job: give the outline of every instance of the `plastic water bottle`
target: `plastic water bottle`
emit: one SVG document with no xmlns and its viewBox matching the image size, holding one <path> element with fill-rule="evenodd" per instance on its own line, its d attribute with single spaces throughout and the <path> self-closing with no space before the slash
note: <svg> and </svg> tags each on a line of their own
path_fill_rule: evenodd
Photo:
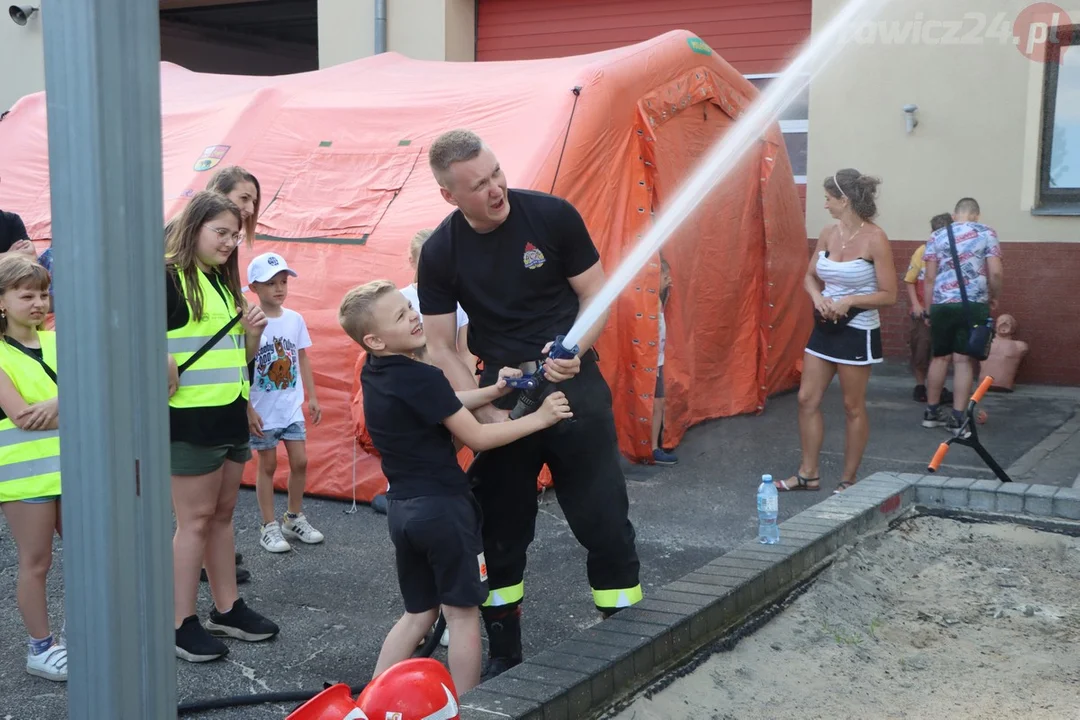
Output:
<svg viewBox="0 0 1080 720">
<path fill-rule="evenodd" d="M 762 480 L 757 491 L 757 503 L 759 522 L 759 542 L 763 544 L 776 544 L 779 540 L 779 530 L 777 521 L 778 513 L 778 492 L 775 486 L 771 475 L 762 475 Z"/>
</svg>

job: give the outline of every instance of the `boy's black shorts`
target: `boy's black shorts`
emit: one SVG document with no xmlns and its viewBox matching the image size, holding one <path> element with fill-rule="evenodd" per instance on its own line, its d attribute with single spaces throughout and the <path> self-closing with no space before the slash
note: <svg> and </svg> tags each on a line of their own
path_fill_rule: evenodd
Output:
<svg viewBox="0 0 1080 720">
<path fill-rule="evenodd" d="M 388 521 L 390 536 L 394 545 L 398 578 L 406 610 L 410 613 L 421 613 L 443 605 L 458 607 L 477 607 L 486 601 L 488 595 L 487 574 L 482 542 L 480 510 L 471 493 L 447 496 L 425 496 L 403 499 L 391 499 L 388 503 Z"/>
</svg>

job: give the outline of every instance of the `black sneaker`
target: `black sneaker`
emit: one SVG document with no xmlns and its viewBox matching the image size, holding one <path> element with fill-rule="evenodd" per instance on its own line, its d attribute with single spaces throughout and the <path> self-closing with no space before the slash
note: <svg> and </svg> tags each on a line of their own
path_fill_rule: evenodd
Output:
<svg viewBox="0 0 1080 720">
<path fill-rule="evenodd" d="M 210 612 L 206 627 L 210 634 L 220 637 L 230 637 L 249 642 L 257 642 L 269 639 L 278 634 L 279 628 L 276 624 L 247 607 L 243 599 L 237 599 L 232 608 L 227 613 L 220 613 L 215 609 Z"/>
<path fill-rule="evenodd" d="M 925 385 L 916 385 L 914 388 L 912 397 L 915 402 L 923 403 L 927 403 L 927 390 Z"/>
<path fill-rule="evenodd" d="M 236 569 L 236 581 L 238 585 L 249 582 L 252 574 L 246 569 L 238 566 Z M 200 580 L 203 582 L 208 582 L 208 576 L 204 567 L 200 575 Z"/>
<path fill-rule="evenodd" d="M 194 663 L 207 662 L 221 658 L 228 654 L 229 650 L 225 644 L 211 635 L 198 620 L 197 616 L 193 615 L 185 619 L 180 627 L 175 632 L 175 651 L 178 658 Z"/>
<path fill-rule="evenodd" d="M 495 657 L 489 659 L 482 672 L 481 678 L 481 682 L 485 682 L 509 670 L 522 662 L 521 658 L 515 658 Z"/>
<path fill-rule="evenodd" d="M 375 496 L 374 496 L 370 504 L 372 510 L 378 514 L 387 515 L 388 507 L 387 499 L 385 494 L 380 494 Z"/>
</svg>

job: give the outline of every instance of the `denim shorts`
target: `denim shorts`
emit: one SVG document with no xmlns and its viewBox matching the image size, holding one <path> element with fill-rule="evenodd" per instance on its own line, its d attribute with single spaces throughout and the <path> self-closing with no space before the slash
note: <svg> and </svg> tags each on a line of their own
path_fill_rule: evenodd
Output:
<svg viewBox="0 0 1080 720">
<path fill-rule="evenodd" d="M 270 450 L 275 449 L 280 441 L 306 441 L 306 435 L 305 422 L 294 422 L 286 428 L 263 429 L 263 437 L 250 436 L 250 446 L 254 451 Z"/>
<path fill-rule="evenodd" d="M 50 496 L 45 496 L 30 498 L 23 498 L 20 502 L 31 504 L 44 504 L 55 501 L 60 500 L 61 496 L 59 495 L 48 495 Z"/>
</svg>

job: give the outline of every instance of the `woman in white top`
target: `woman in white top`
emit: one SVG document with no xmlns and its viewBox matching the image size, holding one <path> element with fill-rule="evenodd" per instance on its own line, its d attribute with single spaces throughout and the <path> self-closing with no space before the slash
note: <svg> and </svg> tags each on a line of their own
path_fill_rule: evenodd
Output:
<svg viewBox="0 0 1080 720">
<path fill-rule="evenodd" d="M 414 278 L 412 283 L 405 287 L 400 288 L 400 292 L 409 300 L 414 310 L 420 315 L 420 307 L 416 282 L 418 278 L 418 265 L 422 246 L 434 231 L 430 229 L 424 229 L 417 232 L 411 240 L 409 261 L 414 273 Z M 468 349 L 467 337 L 469 318 L 459 303 L 457 309 L 457 350 L 468 368 L 476 368 L 477 360 Z M 422 324 L 423 318 L 421 313 L 420 318 Z"/>
<path fill-rule="evenodd" d="M 815 325 L 806 349 L 799 393 L 799 423 L 802 459 L 796 476 L 775 483 L 780 491 L 815 491 L 820 489 L 819 456 L 825 433 L 820 403 L 835 374 L 839 374 L 846 415 L 846 436 L 844 466 L 837 493 L 854 484 L 869 434 L 865 397 L 872 364 L 883 362 L 878 309 L 896 304 L 897 282 L 892 252 L 885 232 L 871 221 L 877 214 L 875 198 L 879 180 L 845 168 L 825 180 L 826 208 L 837 223 L 821 230 L 815 252 L 809 263 L 804 284 L 814 304 Z"/>
</svg>

